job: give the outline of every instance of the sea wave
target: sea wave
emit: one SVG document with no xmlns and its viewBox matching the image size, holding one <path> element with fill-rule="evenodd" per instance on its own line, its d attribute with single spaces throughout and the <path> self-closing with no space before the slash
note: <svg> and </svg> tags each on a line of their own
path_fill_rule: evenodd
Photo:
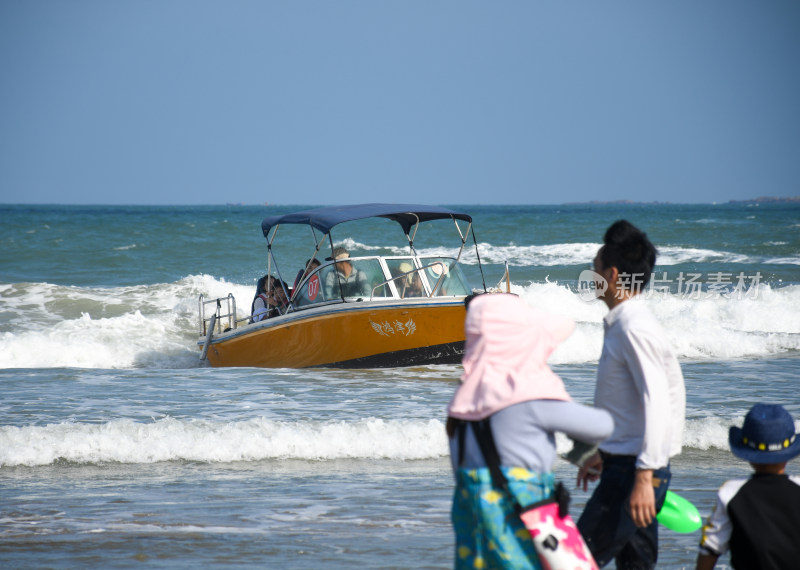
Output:
<svg viewBox="0 0 800 570">
<path fill-rule="evenodd" d="M 512 243 L 505 245 L 495 245 L 481 241 L 478 245 L 478 251 L 482 263 L 501 264 L 508 262 L 511 267 L 587 266 L 592 261 L 602 244 L 593 242 L 547 244 L 543 245 L 523 245 Z M 758 256 L 720 250 L 675 246 L 660 246 L 658 250 L 657 265 L 663 267 L 694 263 L 733 264 L 761 264 L 800 265 L 800 256 L 795 255 L 781 256 Z M 394 255 L 408 255 L 408 248 L 368 245 L 349 238 L 340 243 L 355 255 L 369 255 L 375 252 L 387 251 Z M 457 257 L 458 247 L 417 248 L 418 254 L 422 256 L 438 256 Z M 477 264 L 477 256 L 473 248 L 467 243 L 460 260 L 467 265 Z"/>
<path fill-rule="evenodd" d="M 442 421 L 434 420 L 387 420 L 371 418 L 353 422 L 337 421 L 280 422 L 260 417 L 240 422 L 220 422 L 204 420 L 183 420 L 167 417 L 148 423 L 122 419 L 100 424 L 62 423 L 44 426 L 0 427 L 0 466 L 24 466 L 46 465 L 61 461 L 77 463 L 149 463 L 178 460 L 216 462 L 253 461 L 272 459 L 325 460 L 347 458 L 386 458 L 410 460 L 440 457 L 448 452 Z"/>
<path fill-rule="evenodd" d="M 20 283 L 2 286 L 4 309 L 0 318 L 0 368 L 45 368 L 66 367 L 89 368 L 127 368 L 144 367 L 181 368 L 197 366 L 197 357 L 194 345 L 198 335 L 198 299 L 201 292 L 207 296 L 222 297 L 231 292 L 240 300 L 252 295 L 252 286 L 233 284 L 206 275 L 190 276 L 173 283 L 109 288 L 92 288 L 57 285 L 46 283 Z M 249 301 L 246 308 L 239 307 L 243 315 L 249 312 Z"/>
<path fill-rule="evenodd" d="M 152 463 L 166 461 L 195 461 L 212 463 L 293 459 L 320 461 L 343 459 L 370 459 L 415 460 L 445 458 L 449 453 L 443 423 L 439 420 L 390 420 L 371 418 L 354 421 L 275 421 L 261 417 L 235 422 L 225 422 L 165 417 L 148 423 L 122 419 L 101 423 L 61 423 L 42 426 L 0 426 L 0 467 L 47 465 L 62 462 L 81 464 L 124 463 Z M 742 417 L 729 418 L 715 416 L 688 419 L 685 426 L 684 449 L 728 449 L 728 426 L 741 425 Z M 572 444 L 564 434 L 556 434 L 557 453 L 567 453 Z"/>
<path fill-rule="evenodd" d="M 754 296 L 740 298 L 707 294 L 697 297 L 666 293 L 649 296 L 646 301 L 663 327 L 679 358 L 688 359 L 713 360 L 777 355 L 800 350 L 800 285 L 777 288 L 761 285 Z M 551 356 L 552 363 L 578 363 L 595 361 L 599 358 L 603 339 L 602 319 L 607 312 L 605 305 L 598 301 L 586 302 L 568 286 L 555 283 L 535 283 L 527 286 L 512 286 L 512 290 L 531 304 L 544 310 L 570 317 L 576 321 L 575 331 Z"/>
<path fill-rule="evenodd" d="M 100 289 L 53 285 L 45 283 L 3 285 L 4 310 L 0 314 L 0 368 L 192 368 L 201 366 L 196 342 L 199 338 L 198 299 L 201 293 L 207 298 L 223 297 L 230 293 L 237 299 L 237 315 L 243 319 L 249 314 L 253 285 L 227 282 L 208 275 L 194 275 L 172 283 Z M 650 295 L 647 301 L 663 326 L 679 357 L 691 359 L 723 359 L 767 356 L 800 350 L 800 286 L 772 287 L 762 284 L 755 294 L 736 296 L 704 294 L 697 297 L 667 293 Z M 602 344 L 602 320 L 607 310 L 601 302 L 585 302 L 572 285 L 555 282 L 512 284 L 512 291 L 534 306 L 573 318 L 576 322 L 575 333 L 553 353 L 551 363 L 580 363 L 597 361 Z"/>
</svg>

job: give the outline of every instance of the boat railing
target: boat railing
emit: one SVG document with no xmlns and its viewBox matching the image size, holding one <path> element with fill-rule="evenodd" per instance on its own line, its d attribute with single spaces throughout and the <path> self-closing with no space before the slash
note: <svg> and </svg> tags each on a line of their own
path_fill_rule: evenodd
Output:
<svg viewBox="0 0 800 570">
<path fill-rule="evenodd" d="M 435 267 L 440 269 L 438 278 L 436 282 L 431 288 L 431 293 L 422 295 L 422 297 L 434 297 L 447 273 L 447 265 L 442 261 L 437 260 L 432 263 L 398 274 L 377 284 L 372 288 L 370 300 L 372 300 L 376 291 L 391 282 L 395 283 L 397 289 L 397 281 L 404 279 L 413 274 L 417 274 L 417 279 L 422 279 L 423 271 L 426 269 Z"/>
<path fill-rule="evenodd" d="M 431 289 L 431 297 L 439 291 L 444 279 L 447 275 L 448 269 L 447 265 L 440 261 L 436 261 L 432 263 L 423 267 L 424 268 L 431 268 L 435 267 L 439 268 L 439 276 L 435 284 Z"/>
<path fill-rule="evenodd" d="M 385 280 L 373 286 L 371 292 L 370 296 L 370 300 L 374 300 L 376 290 L 380 289 L 387 285 L 391 282 L 394 283 L 396 290 L 398 287 L 397 281 L 408 278 L 407 277 L 412 274 L 417 273 L 422 269 L 416 269 L 406 272 Z M 402 298 L 406 298 L 408 297 L 401 294 L 400 297 Z M 423 297 L 427 297 L 427 294 L 424 294 Z M 420 275 L 417 275 L 418 280 Z"/>
<path fill-rule="evenodd" d="M 511 285 L 509 267 L 507 259 L 505 262 L 505 268 L 504 273 L 497 285 L 497 289 L 500 290 L 504 282 L 505 284 L 504 288 L 506 293 L 511 293 Z"/>
<path fill-rule="evenodd" d="M 210 334 L 220 334 L 229 330 L 237 328 L 239 322 L 236 318 L 236 302 L 232 292 L 226 297 L 211 299 L 205 299 L 202 294 L 199 296 L 200 336 L 210 336 Z M 208 308 L 213 305 L 213 309 Z"/>
</svg>

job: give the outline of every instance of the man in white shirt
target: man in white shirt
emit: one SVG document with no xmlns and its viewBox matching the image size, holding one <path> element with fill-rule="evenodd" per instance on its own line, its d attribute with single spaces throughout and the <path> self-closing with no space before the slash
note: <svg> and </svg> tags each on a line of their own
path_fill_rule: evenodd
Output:
<svg viewBox="0 0 800 570">
<path fill-rule="evenodd" d="M 681 450 L 685 412 L 685 387 L 680 367 L 662 329 L 643 301 L 637 297 L 649 280 L 655 262 L 656 250 L 644 232 L 623 219 L 609 227 L 594 262 L 595 271 L 608 287 L 597 287 L 602 299 L 610 310 L 604 319 L 604 345 L 598 366 L 594 405 L 611 413 L 615 426 L 611 437 L 601 444 L 598 452 L 583 464 L 578 474 L 578 484 L 586 489 L 589 481 L 601 480 L 578 521 L 578 527 L 601 568 L 615 558 L 618 568 L 654 568 L 657 560 L 658 528 L 655 516 L 663 504 L 671 475 L 669 461 Z"/>
</svg>

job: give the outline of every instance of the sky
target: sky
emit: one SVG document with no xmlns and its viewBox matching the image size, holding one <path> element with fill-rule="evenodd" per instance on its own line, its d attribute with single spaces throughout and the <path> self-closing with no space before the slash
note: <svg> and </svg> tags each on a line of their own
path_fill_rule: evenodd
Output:
<svg viewBox="0 0 800 570">
<path fill-rule="evenodd" d="M 767 196 L 800 196 L 800 1 L 787 0 L 535 0 L 497 2 L 462 0 L 291 0 L 0 0 L 0 203 L 55 204 L 343 204 L 365 202 L 404 202 L 442 204 L 545 204 L 625 200 L 682 203 L 713 203 Z"/>
</svg>

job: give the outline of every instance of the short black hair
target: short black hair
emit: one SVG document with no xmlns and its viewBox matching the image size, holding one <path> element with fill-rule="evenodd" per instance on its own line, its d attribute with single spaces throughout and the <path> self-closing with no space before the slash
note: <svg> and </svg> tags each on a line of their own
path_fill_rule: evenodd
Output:
<svg viewBox="0 0 800 570">
<path fill-rule="evenodd" d="M 629 276 L 629 283 L 634 291 L 638 291 L 644 288 L 649 281 L 656 259 L 657 251 L 645 233 L 626 220 L 618 220 L 611 225 L 605 233 L 603 240 L 604 245 L 599 252 L 600 260 L 604 268 L 615 267 L 621 275 Z"/>
<path fill-rule="evenodd" d="M 464 303 L 465 309 L 468 309 L 470 303 L 479 295 L 484 293 L 473 293 L 471 294 L 466 296 L 464 300 Z"/>
</svg>

